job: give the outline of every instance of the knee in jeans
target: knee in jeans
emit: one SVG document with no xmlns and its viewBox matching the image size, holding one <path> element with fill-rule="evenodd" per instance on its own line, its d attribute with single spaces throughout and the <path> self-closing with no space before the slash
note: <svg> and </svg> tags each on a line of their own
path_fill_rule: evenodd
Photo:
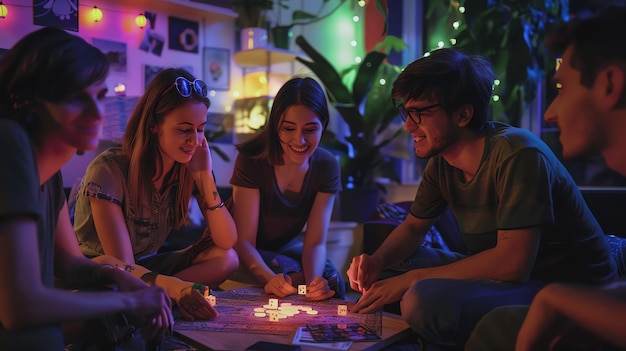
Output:
<svg viewBox="0 0 626 351">
<path fill-rule="evenodd" d="M 405 293 L 400 302 L 401 312 L 403 317 L 411 327 L 421 329 L 421 322 L 424 321 L 424 315 L 427 309 L 427 303 L 424 303 L 426 298 L 427 292 L 425 289 L 424 285 L 425 279 L 412 285 Z"/>
<path fill-rule="evenodd" d="M 346 290 L 345 283 L 340 273 L 334 267 L 330 261 L 327 261 L 326 266 L 324 272 L 324 277 L 328 282 L 330 289 L 335 291 L 334 298 L 344 299 Z"/>
<path fill-rule="evenodd" d="M 400 304 L 402 316 L 411 327 L 417 332 L 422 335 L 427 335 L 433 324 L 439 324 L 438 317 L 446 303 L 445 299 L 437 288 L 441 284 L 438 279 L 426 279 L 415 283 L 411 286 L 403 296 Z"/>
</svg>

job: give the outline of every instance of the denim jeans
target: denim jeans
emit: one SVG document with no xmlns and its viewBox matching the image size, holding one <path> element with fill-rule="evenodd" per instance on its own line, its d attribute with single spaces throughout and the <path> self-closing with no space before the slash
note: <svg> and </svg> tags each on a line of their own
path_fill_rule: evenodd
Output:
<svg viewBox="0 0 626 351">
<path fill-rule="evenodd" d="M 303 242 L 298 240 L 293 240 L 275 252 L 264 250 L 258 250 L 267 265 L 276 273 L 302 272 L 302 268 L 301 263 Z M 329 288 L 335 292 L 334 298 L 345 299 L 346 285 L 341 275 L 330 260 L 327 258 L 322 276 L 328 281 Z"/>
<path fill-rule="evenodd" d="M 280 249 L 272 251 L 264 250 L 258 250 L 264 261 L 274 273 L 282 273 L 286 274 L 294 272 L 301 272 L 302 268 L 301 264 L 303 244 L 301 240 L 294 239 Z M 329 288 L 335 292 L 334 298 L 345 299 L 346 285 L 341 275 L 330 260 L 327 258 L 322 276 L 328 281 Z M 242 264 L 231 276 L 231 279 L 248 283 L 255 283 L 255 280 L 246 268 Z"/>
<path fill-rule="evenodd" d="M 496 281 L 485 279 L 470 280 L 431 278 L 416 282 L 403 295 L 400 305 L 402 316 L 415 332 L 427 342 L 439 345 L 462 347 L 468 338 L 476 324 L 482 316 L 494 308 L 504 305 L 528 305 L 536 294 L 546 283 L 533 281 L 523 284 Z M 457 253 L 431 248 L 421 248 L 398 268 L 404 271 L 419 268 L 438 266 L 453 262 L 466 256 Z"/>
</svg>

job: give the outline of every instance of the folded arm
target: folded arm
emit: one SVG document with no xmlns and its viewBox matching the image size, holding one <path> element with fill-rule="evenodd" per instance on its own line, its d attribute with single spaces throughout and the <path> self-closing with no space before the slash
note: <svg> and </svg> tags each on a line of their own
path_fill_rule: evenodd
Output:
<svg viewBox="0 0 626 351">
<path fill-rule="evenodd" d="M 548 345 L 553 342 L 555 337 L 562 333 L 572 324 L 595 335 L 599 338 L 621 348 L 626 348 L 626 326 L 623 322 L 626 311 L 626 282 L 617 282 L 601 287 L 576 286 L 561 284 L 552 284 L 541 290 L 535 297 L 520 331 L 517 340 L 516 350 L 520 351 L 536 349 L 542 345 Z"/>
</svg>

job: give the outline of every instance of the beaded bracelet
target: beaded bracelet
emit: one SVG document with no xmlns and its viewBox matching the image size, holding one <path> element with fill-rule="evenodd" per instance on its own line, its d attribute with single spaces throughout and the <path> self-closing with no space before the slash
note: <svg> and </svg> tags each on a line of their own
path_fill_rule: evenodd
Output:
<svg viewBox="0 0 626 351">
<path fill-rule="evenodd" d="M 193 283 L 192 285 L 192 289 L 197 289 L 195 290 L 203 291 L 205 285 L 196 283 Z"/>
</svg>

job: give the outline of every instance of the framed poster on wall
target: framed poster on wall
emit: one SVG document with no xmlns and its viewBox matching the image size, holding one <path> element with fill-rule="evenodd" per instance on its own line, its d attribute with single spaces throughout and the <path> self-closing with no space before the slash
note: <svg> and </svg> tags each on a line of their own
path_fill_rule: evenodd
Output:
<svg viewBox="0 0 626 351">
<path fill-rule="evenodd" d="M 199 53 L 198 45 L 199 27 L 199 22 L 191 21 L 176 17 L 170 16 L 168 17 L 169 31 L 169 49 L 174 50 L 193 53 Z"/>
<path fill-rule="evenodd" d="M 61 1 L 39 0 L 33 0 L 33 24 L 43 26 L 55 27 L 67 30 L 78 32 L 78 22 L 79 0 L 65 0 Z"/>
<path fill-rule="evenodd" d="M 146 65 L 148 64 L 144 65 L 144 91 L 148 86 L 149 84 L 152 80 L 160 71 L 164 69 L 164 67 L 157 66 L 153 65 Z"/>
<path fill-rule="evenodd" d="M 209 89 L 218 90 L 230 90 L 230 53 L 228 49 L 222 48 L 218 48 L 204 47 L 203 54 L 203 77 Z"/>
<path fill-rule="evenodd" d="M 97 48 L 104 53 L 108 60 L 111 65 L 111 70 L 115 72 L 127 72 L 127 48 L 126 43 L 102 39 L 96 38 L 92 38 L 92 44 Z"/>
</svg>

